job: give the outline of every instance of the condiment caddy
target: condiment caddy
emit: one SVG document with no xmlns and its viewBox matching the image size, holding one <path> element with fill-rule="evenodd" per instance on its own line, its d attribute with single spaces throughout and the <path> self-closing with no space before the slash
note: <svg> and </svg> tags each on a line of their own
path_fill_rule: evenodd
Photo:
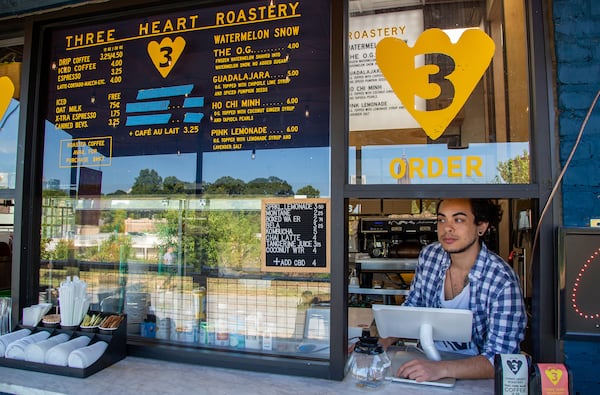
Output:
<svg viewBox="0 0 600 395">
<path fill-rule="evenodd" d="M 58 325 L 45 325 L 41 322 L 36 326 L 26 326 L 21 323 L 12 331 L 16 331 L 25 328 L 31 330 L 31 335 L 40 331 L 48 331 L 53 336 L 61 333 L 65 333 L 72 339 L 81 336 L 86 336 L 90 338 L 89 345 L 102 340 L 108 344 L 102 356 L 92 364 L 85 368 L 76 368 L 65 366 L 60 366 L 8 358 L 0 357 L 0 366 L 73 377 L 84 378 L 89 376 L 113 364 L 126 357 L 127 337 L 126 331 L 127 325 L 127 316 L 119 316 L 120 320 L 115 328 L 99 328 L 98 332 L 89 330 L 89 328 L 71 327 L 66 329 Z"/>
</svg>

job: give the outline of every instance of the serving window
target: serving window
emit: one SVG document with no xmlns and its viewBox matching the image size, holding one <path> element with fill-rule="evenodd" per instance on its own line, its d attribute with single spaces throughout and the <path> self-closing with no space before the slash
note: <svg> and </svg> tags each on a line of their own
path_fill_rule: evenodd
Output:
<svg viewBox="0 0 600 395">
<path fill-rule="evenodd" d="M 400 1 L 382 6 L 373 1 L 350 1 L 348 42 L 349 52 L 349 184 L 527 184 L 532 182 L 530 159 L 530 128 L 527 47 L 525 28 L 524 2 L 482 1 Z"/>
</svg>

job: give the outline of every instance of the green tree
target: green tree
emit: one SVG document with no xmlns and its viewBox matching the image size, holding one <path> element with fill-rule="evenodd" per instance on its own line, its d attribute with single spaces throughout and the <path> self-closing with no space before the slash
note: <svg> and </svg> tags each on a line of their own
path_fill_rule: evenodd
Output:
<svg viewBox="0 0 600 395">
<path fill-rule="evenodd" d="M 225 176 L 218 179 L 212 184 L 206 184 L 204 189 L 205 193 L 221 195 L 239 195 L 244 193 L 245 189 L 245 184 L 243 180 L 234 178 L 229 176 Z"/>
<path fill-rule="evenodd" d="M 253 195 L 282 196 L 290 196 L 294 194 L 293 190 L 290 184 L 286 181 L 282 180 L 274 176 L 267 178 L 257 178 L 249 182 L 246 186 L 246 194 Z"/>
<path fill-rule="evenodd" d="M 40 258 L 43 260 L 67 260 L 69 256 L 69 251 L 75 248 L 72 240 L 61 239 L 57 241 L 56 245 L 52 248 L 50 247 L 51 239 L 44 239 L 41 243 Z"/>
<path fill-rule="evenodd" d="M 120 189 L 118 189 L 113 192 L 108 193 L 105 195 L 110 196 L 118 196 L 127 195 L 127 192 Z"/>
<path fill-rule="evenodd" d="M 166 248 L 171 247 L 177 248 L 178 235 L 179 231 L 179 210 L 166 210 L 166 211 L 155 216 L 155 219 L 162 219 L 156 222 L 157 231 L 161 246 L 166 250 Z M 181 215 L 183 216 L 183 211 Z"/>
<path fill-rule="evenodd" d="M 302 187 L 297 190 L 296 194 L 300 195 L 304 195 L 310 198 L 315 198 L 320 197 L 320 191 L 312 186 L 311 185 L 307 185 L 307 186 Z"/>
<path fill-rule="evenodd" d="M 64 197 L 68 196 L 67 192 L 62 190 L 50 189 L 45 189 L 42 191 L 42 195 L 44 198 L 59 197 Z"/>
<path fill-rule="evenodd" d="M 185 193 L 185 183 L 174 176 L 166 176 L 163 182 L 163 191 L 167 194 L 181 194 Z"/>
<path fill-rule="evenodd" d="M 127 261 L 130 257 L 132 253 L 132 244 L 131 239 L 129 236 L 122 234 L 117 235 L 111 234 L 108 239 L 101 243 L 99 250 L 93 253 L 89 259 L 102 262 L 116 262 Z"/>
<path fill-rule="evenodd" d="M 131 194 L 142 195 L 146 195 L 157 194 L 162 191 L 162 179 L 156 171 L 152 169 L 142 169 L 139 174 L 134 181 L 134 183 L 131 190 Z"/>
<path fill-rule="evenodd" d="M 121 232 L 121 233 L 125 231 L 125 219 L 127 219 L 127 212 L 121 208 L 116 210 L 112 211 L 111 210 L 103 211 L 101 215 L 102 219 L 101 232 Z"/>
<path fill-rule="evenodd" d="M 529 153 L 524 150 L 522 154 L 504 162 L 500 162 L 497 167 L 500 176 L 496 176 L 494 181 L 498 183 L 502 182 L 512 184 L 527 184 L 530 180 L 529 172 L 530 166 L 530 160 Z"/>
<path fill-rule="evenodd" d="M 260 240 L 257 236 L 260 232 L 260 213 L 256 212 L 232 211 L 211 211 L 207 217 L 206 230 L 203 234 L 199 246 L 212 265 L 238 270 L 251 267 L 260 269 Z"/>
</svg>

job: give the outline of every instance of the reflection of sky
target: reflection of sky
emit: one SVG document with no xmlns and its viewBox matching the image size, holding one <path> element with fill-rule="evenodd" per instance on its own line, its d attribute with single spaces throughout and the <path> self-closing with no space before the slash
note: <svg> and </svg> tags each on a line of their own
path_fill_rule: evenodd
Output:
<svg viewBox="0 0 600 395">
<path fill-rule="evenodd" d="M 329 147 L 314 148 L 308 148 L 256 150 L 255 160 L 251 158 L 251 151 L 237 151 L 205 153 L 203 163 L 204 179 L 209 182 L 213 182 L 220 177 L 229 176 L 247 181 L 261 177 L 266 178 L 274 176 L 288 182 L 295 191 L 305 186 L 310 185 L 319 190 L 322 197 L 329 196 Z"/>
<path fill-rule="evenodd" d="M 247 182 L 257 178 L 277 177 L 289 183 L 295 191 L 302 187 L 310 185 L 319 190 L 322 196 L 329 196 L 329 147 L 317 148 L 305 148 L 258 150 L 253 160 L 250 151 L 215 152 L 203 154 L 203 181 L 212 183 L 220 177 L 229 176 Z M 498 164 L 529 151 L 529 142 L 516 143 L 500 143 L 470 144 L 467 149 L 449 149 L 444 144 L 382 146 L 362 147 L 362 171 L 367 180 L 367 184 L 392 184 L 398 181 L 389 174 L 389 162 L 396 158 L 419 158 L 438 157 L 445 163 L 448 156 L 479 156 L 483 159 L 482 177 L 448 177 L 447 172 L 436 178 L 411 178 L 412 184 L 494 183 Z M 185 182 L 196 182 L 196 153 L 178 155 L 174 154 L 146 156 L 113 157 L 111 166 L 87 166 L 102 171 L 102 193 L 109 193 L 118 190 L 129 190 L 142 169 L 155 169 L 162 178 L 173 176 Z M 14 187 L 18 125 L 19 101 L 12 100 L 0 124 L 0 173 L 9 173 L 9 186 Z M 61 139 L 69 139 L 70 135 L 56 128 L 47 121 L 44 160 L 44 180 L 58 179 L 62 189 L 67 189 L 71 178 L 71 168 L 59 168 L 59 148 Z M 349 155 L 349 175 L 355 174 L 355 150 L 351 147 Z"/>
<path fill-rule="evenodd" d="M 260 150 L 256 152 L 255 159 L 251 159 L 251 151 L 239 151 L 204 153 L 202 166 L 203 181 L 211 183 L 221 177 L 228 176 L 248 182 L 257 178 L 267 178 L 273 176 L 288 182 L 296 192 L 301 187 L 310 185 L 319 190 L 322 196 L 329 196 L 329 147 L 323 148 L 305 148 Z M 196 153 L 184 154 L 179 155 L 174 154 L 121 157 L 113 157 L 110 166 L 85 166 L 102 172 L 102 193 L 106 194 L 119 190 L 129 191 L 142 169 L 154 169 L 163 180 L 171 175 L 182 181 L 192 183 L 197 182 L 196 172 L 197 168 Z M 47 122 L 44 163 L 44 179 L 48 181 L 54 179 L 59 180 L 61 189 L 67 189 L 70 183 L 72 168 L 59 168 L 60 140 L 71 139 L 70 135 L 61 130 L 55 129 L 53 124 Z"/>
<path fill-rule="evenodd" d="M 390 163 L 393 159 L 402 158 L 419 158 L 427 163 L 427 158 L 440 158 L 445 167 L 443 174 L 437 177 L 427 177 L 426 168 L 424 172 L 424 177 L 416 177 L 411 179 L 411 184 L 448 184 L 467 183 L 471 184 L 496 183 L 495 178 L 498 174 L 497 167 L 499 163 L 523 154 L 524 151 L 529 153 L 529 143 L 525 142 L 518 143 L 472 143 L 465 149 L 449 149 L 443 144 L 433 144 L 427 145 L 419 144 L 411 145 L 379 146 L 363 147 L 361 156 L 362 172 L 366 177 L 366 184 L 394 184 L 398 181 L 390 175 Z M 461 163 L 461 167 L 455 170 L 454 173 L 462 173 L 463 177 L 449 177 L 446 168 L 450 156 L 459 157 L 476 156 L 482 159 L 481 172 L 483 176 L 466 176 L 464 160 L 455 163 Z M 349 153 L 349 175 L 355 174 L 356 159 L 356 151 L 353 147 Z"/>
<path fill-rule="evenodd" d="M 17 141 L 18 132 L 19 112 L 20 102 L 12 98 L 6 111 L 0 121 L 0 173 L 8 173 L 8 179 L 4 179 L 4 177 L 0 177 L 0 187 L 4 188 L 8 187 L 15 188 L 16 159 Z"/>
</svg>

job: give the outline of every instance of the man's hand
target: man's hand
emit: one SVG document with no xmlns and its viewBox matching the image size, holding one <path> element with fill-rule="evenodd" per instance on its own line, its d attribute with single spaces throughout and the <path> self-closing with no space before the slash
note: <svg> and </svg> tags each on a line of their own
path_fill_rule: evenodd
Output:
<svg viewBox="0 0 600 395">
<path fill-rule="evenodd" d="M 403 377 L 419 381 L 432 381 L 447 377 L 452 377 L 460 379 L 487 379 L 494 378 L 494 369 L 491 363 L 482 355 L 457 360 L 435 361 L 424 359 L 414 359 L 407 362 L 401 366 L 396 374 L 399 377 Z"/>
<path fill-rule="evenodd" d="M 413 359 L 403 364 L 399 369 L 397 373 L 397 377 L 403 377 L 418 381 L 419 382 L 437 380 L 449 376 L 446 368 L 444 362 L 433 361 L 421 359 Z"/>
</svg>

